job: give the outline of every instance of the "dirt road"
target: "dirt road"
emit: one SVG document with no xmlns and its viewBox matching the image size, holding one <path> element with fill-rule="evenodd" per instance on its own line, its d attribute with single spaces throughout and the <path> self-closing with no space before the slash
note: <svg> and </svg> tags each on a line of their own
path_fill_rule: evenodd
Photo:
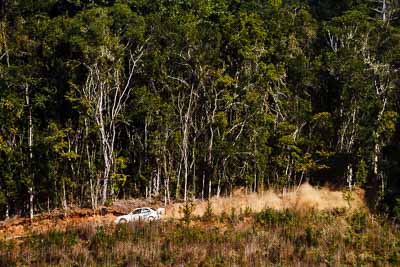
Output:
<svg viewBox="0 0 400 267">
<path fill-rule="evenodd" d="M 296 190 L 289 192 L 276 193 L 271 191 L 247 194 L 239 190 L 229 197 L 213 198 L 210 200 L 212 208 L 214 214 L 219 215 L 223 213 L 230 213 L 234 208 L 236 212 L 243 211 L 249 209 L 254 212 L 260 211 L 266 208 L 271 208 L 279 210 L 286 209 L 306 210 L 311 209 L 323 210 L 342 209 L 354 210 L 365 209 L 364 193 L 361 189 L 357 189 L 345 198 L 343 192 L 330 190 L 327 188 L 315 188 L 308 184 L 304 184 Z M 116 216 L 127 213 L 135 208 L 145 206 L 153 207 L 157 208 L 163 205 L 162 201 L 137 199 L 115 201 L 111 207 L 104 207 L 98 210 L 94 211 L 90 209 L 74 208 L 67 210 L 54 210 L 49 213 L 44 213 L 36 216 L 32 221 L 26 218 L 17 217 L 1 222 L 0 223 L 0 239 L 15 239 L 22 238 L 34 232 L 38 233 L 53 230 L 64 230 L 71 226 L 88 224 L 93 225 L 99 225 L 112 224 Z M 171 219 L 178 219 L 182 217 L 182 211 L 183 203 L 174 203 L 167 206 L 164 218 Z M 202 216 L 207 208 L 207 201 L 195 200 L 194 203 L 193 215 L 198 216 Z"/>
</svg>

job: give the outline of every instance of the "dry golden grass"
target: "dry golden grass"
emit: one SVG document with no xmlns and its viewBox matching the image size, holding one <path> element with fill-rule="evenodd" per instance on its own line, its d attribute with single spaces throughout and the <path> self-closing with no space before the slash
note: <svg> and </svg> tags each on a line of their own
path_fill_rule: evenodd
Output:
<svg viewBox="0 0 400 267">
<path fill-rule="evenodd" d="M 364 212 L 342 213 L 324 210 L 284 210 L 267 209 L 259 212 L 234 212 L 208 216 L 191 217 L 191 223 L 181 220 L 167 220 L 149 223 L 140 222 L 115 226 L 113 224 L 97 227 L 89 225 L 71 226 L 65 231 L 52 231 L 42 234 L 35 234 L 19 243 L 8 241 L 0 241 L 0 266 L 277 266 L 395 266 L 400 264 L 400 236 L 398 227 L 386 219 L 374 216 Z"/>
<path fill-rule="evenodd" d="M 366 209 L 364 202 L 364 193 L 361 189 L 357 189 L 350 193 L 349 200 L 346 200 L 346 197 L 342 191 L 337 191 L 331 190 L 327 187 L 319 188 L 314 187 L 307 183 L 304 183 L 296 190 L 285 192 L 279 194 L 271 190 L 261 193 L 253 193 L 247 194 L 242 191 L 235 192 L 231 197 L 221 198 L 214 197 L 210 200 L 215 214 L 230 213 L 233 208 L 238 212 L 240 210 L 251 209 L 251 211 L 258 212 L 268 208 L 279 210 L 290 209 L 301 210 L 306 211 L 311 209 L 322 210 L 344 209 L 355 210 Z M 182 209 L 184 204 L 173 204 L 166 208 L 166 218 L 183 218 Z M 194 202 L 193 215 L 200 216 L 204 214 L 207 206 L 207 201 L 200 201 L 198 200 Z"/>
</svg>

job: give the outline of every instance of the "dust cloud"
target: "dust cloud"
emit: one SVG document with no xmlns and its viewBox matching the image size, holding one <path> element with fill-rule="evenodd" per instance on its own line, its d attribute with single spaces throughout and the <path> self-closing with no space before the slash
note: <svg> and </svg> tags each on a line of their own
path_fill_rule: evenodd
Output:
<svg viewBox="0 0 400 267">
<path fill-rule="evenodd" d="M 304 183 L 296 190 L 281 193 L 277 193 L 271 190 L 261 193 L 253 193 L 247 194 L 241 191 L 235 193 L 230 197 L 219 198 L 215 197 L 210 200 L 213 213 L 219 215 L 223 213 L 229 213 L 234 209 L 236 213 L 248 209 L 254 212 L 258 212 L 267 208 L 270 208 L 278 210 L 289 209 L 304 211 L 312 209 L 319 210 L 347 209 L 352 210 L 364 207 L 364 192 L 360 189 L 354 190 L 351 194 L 346 197 L 342 191 L 335 191 L 325 187 L 321 188 L 314 187 L 307 183 Z M 181 218 L 183 203 L 170 205 L 167 209 L 166 216 L 170 218 Z M 202 216 L 207 208 L 207 201 L 202 201 L 198 200 L 194 201 L 193 216 Z"/>
</svg>

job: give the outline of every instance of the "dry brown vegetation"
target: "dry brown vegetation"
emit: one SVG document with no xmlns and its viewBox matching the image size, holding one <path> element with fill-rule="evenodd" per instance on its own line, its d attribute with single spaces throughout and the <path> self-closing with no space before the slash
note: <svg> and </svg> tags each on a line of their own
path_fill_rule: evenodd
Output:
<svg viewBox="0 0 400 267">
<path fill-rule="evenodd" d="M 239 210 L 249 208 L 254 212 L 258 212 L 267 208 L 271 208 L 277 210 L 291 209 L 296 210 L 308 210 L 310 209 L 323 210 L 344 209 L 352 211 L 357 210 L 365 210 L 364 193 L 362 189 L 357 189 L 352 192 L 345 192 L 332 190 L 327 187 L 319 188 L 314 187 L 307 183 L 305 183 L 294 190 L 281 193 L 277 193 L 271 190 L 261 193 L 251 193 L 247 194 L 238 189 L 231 197 L 221 198 L 214 197 L 210 200 L 215 214 L 219 215 L 225 212 L 229 212 L 233 209 Z M 183 204 L 175 204 L 167 207 L 167 217 L 172 218 L 181 218 L 183 215 L 181 211 Z M 207 201 L 194 201 L 193 215 L 200 216 L 204 213 L 207 205 Z"/>
<path fill-rule="evenodd" d="M 0 266 L 183 266 L 267 266 L 271 265 L 290 266 L 383 266 L 399 264 L 400 246 L 399 228 L 385 219 L 372 216 L 364 212 L 346 213 L 341 210 L 322 211 L 312 210 L 305 212 L 290 210 L 277 211 L 272 209 L 256 212 L 232 210 L 219 216 L 212 214 L 212 206 L 209 206 L 203 216 L 186 218 L 182 220 L 166 220 L 149 223 L 138 222 L 129 224 L 96 226 L 91 224 L 67 227 L 65 231 L 54 230 L 40 234 L 33 234 L 20 242 L 0 241 Z"/>
<path fill-rule="evenodd" d="M 240 191 L 228 198 L 214 198 L 209 201 L 197 201 L 170 205 L 167 209 L 167 218 L 159 222 L 116 225 L 111 223 L 115 215 L 126 212 L 135 207 L 144 205 L 155 206 L 158 202 L 147 202 L 140 200 L 119 201 L 102 211 L 107 215 L 93 214 L 91 210 L 69 211 L 69 217 L 64 219 L 62 211 L 58 211 L 58 219 L 44 215 L 29 224 L 17 218 L 2 227 L 3 236 L 0 240 L 0 266 L 187 266 L 266 266 L 270 265 L 293 266 L 351 266 L 355 265 L 374 266 L 395 265 L 400 264 L 400 233 L 397 226 L 386 219 L 369 214 L 363 202 L 363 191 L 357 190 L 350 195 L 324 188 L 317 189 L 305 183 L 297 190 L 280 194 L 269 191 L 262 194 L 246 194 Z M 24 227 L 24 238 L 14 239 L 6 238 L 7 230 Z"/>
<path fill-rule="evenodd" d="M 214 214 L 218 215 L 231 212 L 232 209 L 236 209 L 236 211 L 249 209 L 253 212 L 259 212 L 267 208 L 279 210 L 289 209 L 298 210 L 307 210 L 311 209 L 322 210 L 344 209 L 349 210 L 366 210 L 364 203 L 364 192 L 360 189 L 356 189 L 349 195 L 347 201 L 344 193 L 340 191 L 331 190 L 327 187 L 317 188 L 305 183 L 295 190 L 277 193 L 271 190 L 260 193 L 245 193 L 243 190 L 237 189 L 232 196 L 219 198 L 215 197 L 210 200 Z M 0 239 L 11 239 L 25 237 L 34 232 L 44 232 L 52 230 L 65 230 L 69 225 L 77 226 L 83 224 L 89 224 L 98 226 L 106 224 L 112 223 L 117 215 L 125 214 L 138 207 L 145 206 L 158 207 L 163 205 L 162 201 L 155 199 L 150 200 L 138 199 L 130 199 L 128 200 L 116 200 L 111 207 L 103 207 L 98 210 L 85 209 L 72 207 L 66 211 L 62 210 L 54 210 L 49 213 L 46 212 L 36 216 L 32 221 L 26 218 L 16 217 L 0 223 Z M 166 214 L 164 217 L 168 219 L 179 219 L 183 217 L 182 210 L 184 203 L 172 203 L 166 207 Z M 203 216 L 209 201 L 193 200 L 194 207 L 192 212 L 194 216 Z"/>
</svg>

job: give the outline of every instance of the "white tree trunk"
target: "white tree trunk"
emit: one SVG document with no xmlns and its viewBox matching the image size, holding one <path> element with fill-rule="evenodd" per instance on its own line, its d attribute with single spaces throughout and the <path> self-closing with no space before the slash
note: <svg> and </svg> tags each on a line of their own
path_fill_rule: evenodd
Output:
<svg viewBox="0 0 400 267">
<path fill-rule="evenodd" d="M 209 178 L 209 189 L 208 187 L 209 190 L 208 195 L 208 199 L 211 199 L 212 195 L 212 185 L 211 178 Z"/>
<path fill-rule="evenodd" d="M 103 176 L 102 205 L 107 199 L 109 178 L 114 167 L 115 156 L 115 151 L 114 147 L 117 134 L 117 129 L 118 117 L 129 98 L 132 89 L 131 82 L 138 65 L 144 53 L 144 44 L 136 49 L 134 53 L 130 52 L 129 69 L 129 74 L 124 85 L 121 76 L 122 69 L 121 64 L 123 53 L 113 52 L 117 48 L 124 49 L 122 44 L 118 44 L 117 47 L 103 47 L 102 51 L 94 63 L 90 65 L 83 64 L 89 71 L 85 86 L 83 88 L 83 94 L 90 106 L 91 115 L 94 120 L 98 128 L 101 141 L 101 148 L 103 156 L 104 165 Z M 104 63 L 104 58 L 108 59 L 108 63 Z"/>
<path fill-rule="evenodd" d="M 28 187 L 29 199 L 29 209 L 30 219 L 33 219 L 34 213 L 34 190 L 33 186 L 34 182 L 34 174 L 32 170 L 33 150 L 32 152 L 33 142 L 33 133 L 32 112 L 32 108 L 30 103 L 29 88 L 29 87 L 26 83 L 25 88 L 25 92 L 26 104 L 28 108 L 29 112 L 28 117 L 29 115 L 28 136 L 29 157 L 29 163 L 31 179 L 29 189 Z"/>
<path fill-rule="evenodd" d="M 347 181 L 349 190 L 351 191 L 353 186 L 353 168 L 352 164 L 349 164 L 347 167 Z"/>
<path fill-rule="evenodd" d="M 217 198 L 221 197 L 220 196 L 221 187 L 220 186 L 221 177 L 219 176 L 218 175 L 218 179 L 217 192 Z"/>
<path fill-rule="evenodd" d="M 66 194 L 65 181 L 62 181 L 62 188 L 63 192 L 62 203 L 63 209 L 66 210 L 68 208 L 67 203 Z"/>
<path fill-rule="evenodd" d="M 204 199 L 204 191 L 205 187 L 204 189 L 205 185 L 205 174 L 203 170 L 202 182 L 202 186 L 201 197 L 202 202 Z"/>
</svg>

